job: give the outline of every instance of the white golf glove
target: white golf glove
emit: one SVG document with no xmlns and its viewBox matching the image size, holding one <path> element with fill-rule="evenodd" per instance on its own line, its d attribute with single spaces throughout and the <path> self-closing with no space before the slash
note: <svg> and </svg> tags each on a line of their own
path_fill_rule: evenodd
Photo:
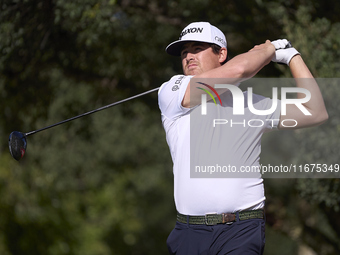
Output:
<svg viewBox="0 0 340 255">
<path fill-rule="evenodd" d="M 275 52 L 275 56 L 273 57 L 272 61 L 275 62 L 288 65 L 289 66 L 290 61 L 295 55 L 300 54 L 297 50 L 293 47 L 292 46 L 288 40 L 284 39 L 281 39 L 271 42 L 274 46 L 276 50 Z"/>
</svg>

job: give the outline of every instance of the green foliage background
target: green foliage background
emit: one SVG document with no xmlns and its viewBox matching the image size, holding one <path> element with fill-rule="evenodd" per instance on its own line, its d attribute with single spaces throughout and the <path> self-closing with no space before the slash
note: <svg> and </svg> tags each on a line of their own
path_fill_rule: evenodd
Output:
<svg viewBox="0 0 340 255">
<path fill-rule="evenodd" d="M 0 0 L 0 254 L 9 255 L 43 254 L 98 255 L 121 254 L 167 254 L 165 241 L 175 222 L 175 209 L 173 203 L 172 163 L 160 119 L 156 93 L 138 99 L 29 137 L 26 156 L 18 163 L 9 155 L 7 142 L 8 136 L 14 130 L 28 132 L 159 86 L 173 75 L 182 71 L 179 60 L 165 54 L 164 49 L 167 44 L 177 38 L 182 28 L 192 21 L 205 20 L 221 28 L 227 35 L 229 54 L 233 56 L 246 51 L 268 39 L 288 38 L 301 53 L 315 77 L 329 79 L 320 84 L 330 117 L 329 121 L 322 126 L 295 132 L 274 132 L 266 136 L 263 142 L 263 162 L 273 162 L 278 164 L 303 163 L 339 163 L 339 143 L 340 123 L 338 97 L 340 90 L 337 79 L 340 75 L 340 34 L 339 1 L 300 0 L 296 1 L 243 1 L 175 0 L 171 1 L 91 0 L 76 1 L 56 0 Z M 340 179 L 266 179 L 267 242 L 265 254 L 340 254 L 340 220 L 339 213 Z M 287 67 L 270 64 L 259 73 L 257 77 L 291 77 Z"/>
</svg>

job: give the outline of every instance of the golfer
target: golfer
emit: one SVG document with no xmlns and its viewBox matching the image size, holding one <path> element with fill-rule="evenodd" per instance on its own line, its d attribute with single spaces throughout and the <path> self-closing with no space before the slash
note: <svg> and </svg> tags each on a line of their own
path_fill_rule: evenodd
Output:
<svg viewBox="0 0 340 255">
<path fill-rule="evenodd" d="M 233 117 L 233 99 L 231 91 L 224 88 L 217 90 L 221 104 L 214 104 L 211 99 L 207 104 L 209 112 L 195 128 L 208 139 L 216 150 L 226 154 L 222 158 L 236 166 L 258 166 L 260 157 L 260 143 L 262 134 L 270 130 L 289 128 L 281 124 L 284 119 L 293 119 L 297 121 L 293 129 L 318 125 L 327 120 L 328 115 L 318 86 L 297 50 L 289 46 L 289 42 L 285 39 L 267 42 L 256 46 L 248 52 L 237 56 L 228 61 L 227 41 L 225 35 L 216 27 L 207 22 L 194 22 L 184 28 L 178 40 L 168 45 L 165 51 L 171 55 L 181 57 L 183 74 L 174 76 L 167 82 L 163 83 L 159 91 L 159 104 L 162 120 L 173 162 L 174 186 L 174 196 L 177 213 L 177 219 L 175 227 L 167 239 L 167 245 L 170 254 L 186 255 L 191 254 L 263 254 L 265 242 L 265 219 L 263 210 L 265 201 L 263 179 L 259 176 L 252 178 L 190 178 L 190 163 L 193 156 L 199 160 L 203 155 L 196 155 L 193 151 L 197 137 L 191 137 L 190 116 L 201 114 L 202 93 L 215 84 L 200 84 L 193 82 L 193 78 L 219 78 L 227 84 L 234 84 L 235 88 L 243 81 L 252 77 L 272 61 L 288 65 L 294 78 L 309 78 L 307 83 L 297 79 L 296 87 L 308 90 L 311 94 L 310 100 L 300 105 L 288 104 L 284 116 L 279 106 L 264 116 L 255 116 L 245 103 L 242 119 L 272 119 L 260 128 L 242 127 L 230 127 L 220 132 L 210 132 L 212 119 L 224 119 Z M 271 109 L 272 99 L 253 94 L 253 107 L 260 110 Z M 303 106 L 312 115 L 306 115 L 300 110 Z M 302 93 L 298 93 L 298 98 L 306 97 Z M 246 99 L 248 94 L 244 91 L 243 95 Z"/>
</svg>

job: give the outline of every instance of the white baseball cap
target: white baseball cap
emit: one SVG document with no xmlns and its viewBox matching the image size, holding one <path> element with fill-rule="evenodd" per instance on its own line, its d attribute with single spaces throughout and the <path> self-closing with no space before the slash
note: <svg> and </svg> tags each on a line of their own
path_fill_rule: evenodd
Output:
<svg viewBox="0 0 340 255">
<path fill-rule="evenodd" d="M 185 43 L 193 41 L 210 43 L 215 44 L 221 47 L 227 48 L 227 43 L 225 35 L 216 27 L 212 25 L 208 22 L 194 22 L 185 27 L 182 31 L 180 35 L 179 40 L 173 42 L 166 47 L 166 52 L 171 55 L 180 56 L 181 48 Z"/>
</svg>

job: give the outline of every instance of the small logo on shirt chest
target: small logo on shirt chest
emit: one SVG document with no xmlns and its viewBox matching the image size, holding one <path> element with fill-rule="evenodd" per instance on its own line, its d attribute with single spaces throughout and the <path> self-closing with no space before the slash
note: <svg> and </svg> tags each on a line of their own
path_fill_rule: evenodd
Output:
<svg viewBox="0 0 340 255">
<path fill-rule="evenodd" d="M 180 88 L 179 87 L 178 85 L 174 85 L 172 88 L 172 91 L 176 91 Z"/>
<path fill-rule="evenodd" d="M 180 76 L 175 82 L 175 84 L 172 88 L 172 91 L 177 91 L 178 90 L 180 85 L 181 85 L 182 81 L 183 80 L 185 76 L 184 75 Z"/>
</svg>

